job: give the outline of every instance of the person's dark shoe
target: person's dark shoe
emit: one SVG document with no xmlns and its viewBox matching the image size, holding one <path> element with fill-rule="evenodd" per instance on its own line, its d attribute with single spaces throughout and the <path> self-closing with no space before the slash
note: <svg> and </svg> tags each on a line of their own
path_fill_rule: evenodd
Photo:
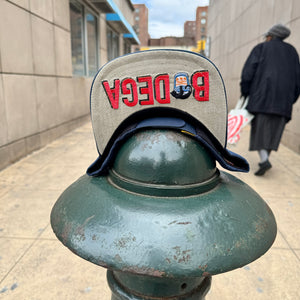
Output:
<svg viewBox="0 0 300 300">
<path fill-rule="evenodd" d="M 271 168 L 272 168 L 272 166 L 270 162 L 269 161 L 269 160 L 266 161 L 262 163 L 259 163 L 259 167 L 260 167 L 255 173 L 256 176 L 261 176 L 265 174 L 265 172 Z"/>
</svg>

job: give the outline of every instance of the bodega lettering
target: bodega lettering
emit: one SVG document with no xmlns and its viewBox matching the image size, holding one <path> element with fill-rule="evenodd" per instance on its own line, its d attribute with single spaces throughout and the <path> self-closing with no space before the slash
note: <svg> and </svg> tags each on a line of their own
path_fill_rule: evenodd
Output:
<svg viewBox="0 0 300 300">
<path fill-rule="evenodd" d="M 105 80 L 101 82 L 103 87 L 110 105 L 114 109 L 119 109 L 120 102 L 129 107 L 133 107 L 137 105 L 148 106 L 152 106 L 156 104 L 169 104 L 171 101 L 171 96 L 175 90 L 180 92 L 188 87 L 193 90 L 193 96 L 196 101 L 209 101 L 209 71 L 198 71 L 193 73 L 190 81 L 186 77 L 186 80 L 175 80 L 174 85 L 174 91 L 170 92 L 170 78 L 169 74 L 159 74 L 155 76 L 147 75 L 135 77 L 136 79 L 130 77 L 122 79 L 114 79 L 112 84 Z M 175 98 L 180 98 L 180 94 Z M 185 84 L 189 81 L 190 85 Z M 174 101 L 183 101 L 181 100 L 173 100 Z"/>
</svg>

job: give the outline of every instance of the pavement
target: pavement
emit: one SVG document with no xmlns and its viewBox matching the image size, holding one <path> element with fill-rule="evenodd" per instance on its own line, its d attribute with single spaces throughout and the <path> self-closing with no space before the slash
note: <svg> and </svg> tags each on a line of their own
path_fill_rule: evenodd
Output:
<svg viewBox="0 0 300 300">
<path fill-rule="evenodd" d="M 36 300 L 41 299 L 93 299 L 110 300 L 111 294 L 106 281 L 106 270 L 76 256 L 59 242 L 52 231 L 49 218 L 52 207 L 61 193 L 80 176 L 84 174 L 87 168 L 97 156 L 91 125 L 87 123 L 5 169 L 0 172 L 0 299 Z M 254 176 L 258 161 L 257 153 L 247 151 L 249 130 L 247 126 L 241 134 L 241 139 L 237 145 L 229 147 L 234 151 L 246 157 L 251 167 L 250 173 L 245 174 L 233 173 L 256 190 L 268 204 L 276 217 L 278 228 L 277 238 L 269 251 L 255 262 L 236 270 L 213 277 L 211 290 L 205 299 L 209 300 L 230 299 L 248 300 L 255 299 L 273 300 L 300 299 L 300 189 L 299 185 L 300 171 L 300 156 L 281 144 L 278 152 L 272 153 L 270 158 L 273 168 L 262 177 Z"/>
</svg>

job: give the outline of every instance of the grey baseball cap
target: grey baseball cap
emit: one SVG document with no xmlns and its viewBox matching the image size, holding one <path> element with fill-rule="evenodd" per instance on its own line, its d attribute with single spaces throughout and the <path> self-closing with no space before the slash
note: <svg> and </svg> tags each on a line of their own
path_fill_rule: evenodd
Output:
<svg viewBox="0 0 300 300">
<path fill-rule="evenodd" d="M 250 169 L 245 159 L 231 152 L 226 149 L 227 133 L 227 104 L 225 88 L 222 78 L 217 68 L 211 61 L 197 53 L 179 50 L 150 50 L 126 55 L 111 61 L 102 67 L 95 77 L 91 88 L 90 101 L 91 116 L 94 134 L 99 156 L 86 172 L 90 175 L 95 176 L 102 175 L 112 164 L 119 146 L 136 131 L 148 128 L 167 128 L 177 130 L 188 134 L 207 146 L 207 148 L 224 167 L 230 170 L 246 172 Z"/>
</svg>

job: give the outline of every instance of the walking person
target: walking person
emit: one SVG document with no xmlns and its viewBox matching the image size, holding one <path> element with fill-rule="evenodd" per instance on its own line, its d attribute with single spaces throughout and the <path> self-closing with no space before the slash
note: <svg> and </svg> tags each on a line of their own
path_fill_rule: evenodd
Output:
<svg viewBox="0 0 300 300">
<path fill-rule="evenodd" d="M 260 158 L 259 168 L 254 174 L 258 176 L 261 176 L 272 167 L 269 158 L 271 151 L 277 151 L 281 139 L 285 124 L 291 120 L 292 111 L 292 107 L 299 97 L 300 91 L 300 70 L 299 57 L 295 48 L 291 44 L 282 41 L 290 35 L 290 29 L 280 24 L 276 24 L 265 35 L 265 41 L 254 47 L 246 61 L 242 71 L 241 82 L 241 94 L 246 97 L 249 96 L 249 101 L 246 109 L 254 115 L 251 125 L 251 129 L 249 151 L 258 151 Z"/>
</svg>

